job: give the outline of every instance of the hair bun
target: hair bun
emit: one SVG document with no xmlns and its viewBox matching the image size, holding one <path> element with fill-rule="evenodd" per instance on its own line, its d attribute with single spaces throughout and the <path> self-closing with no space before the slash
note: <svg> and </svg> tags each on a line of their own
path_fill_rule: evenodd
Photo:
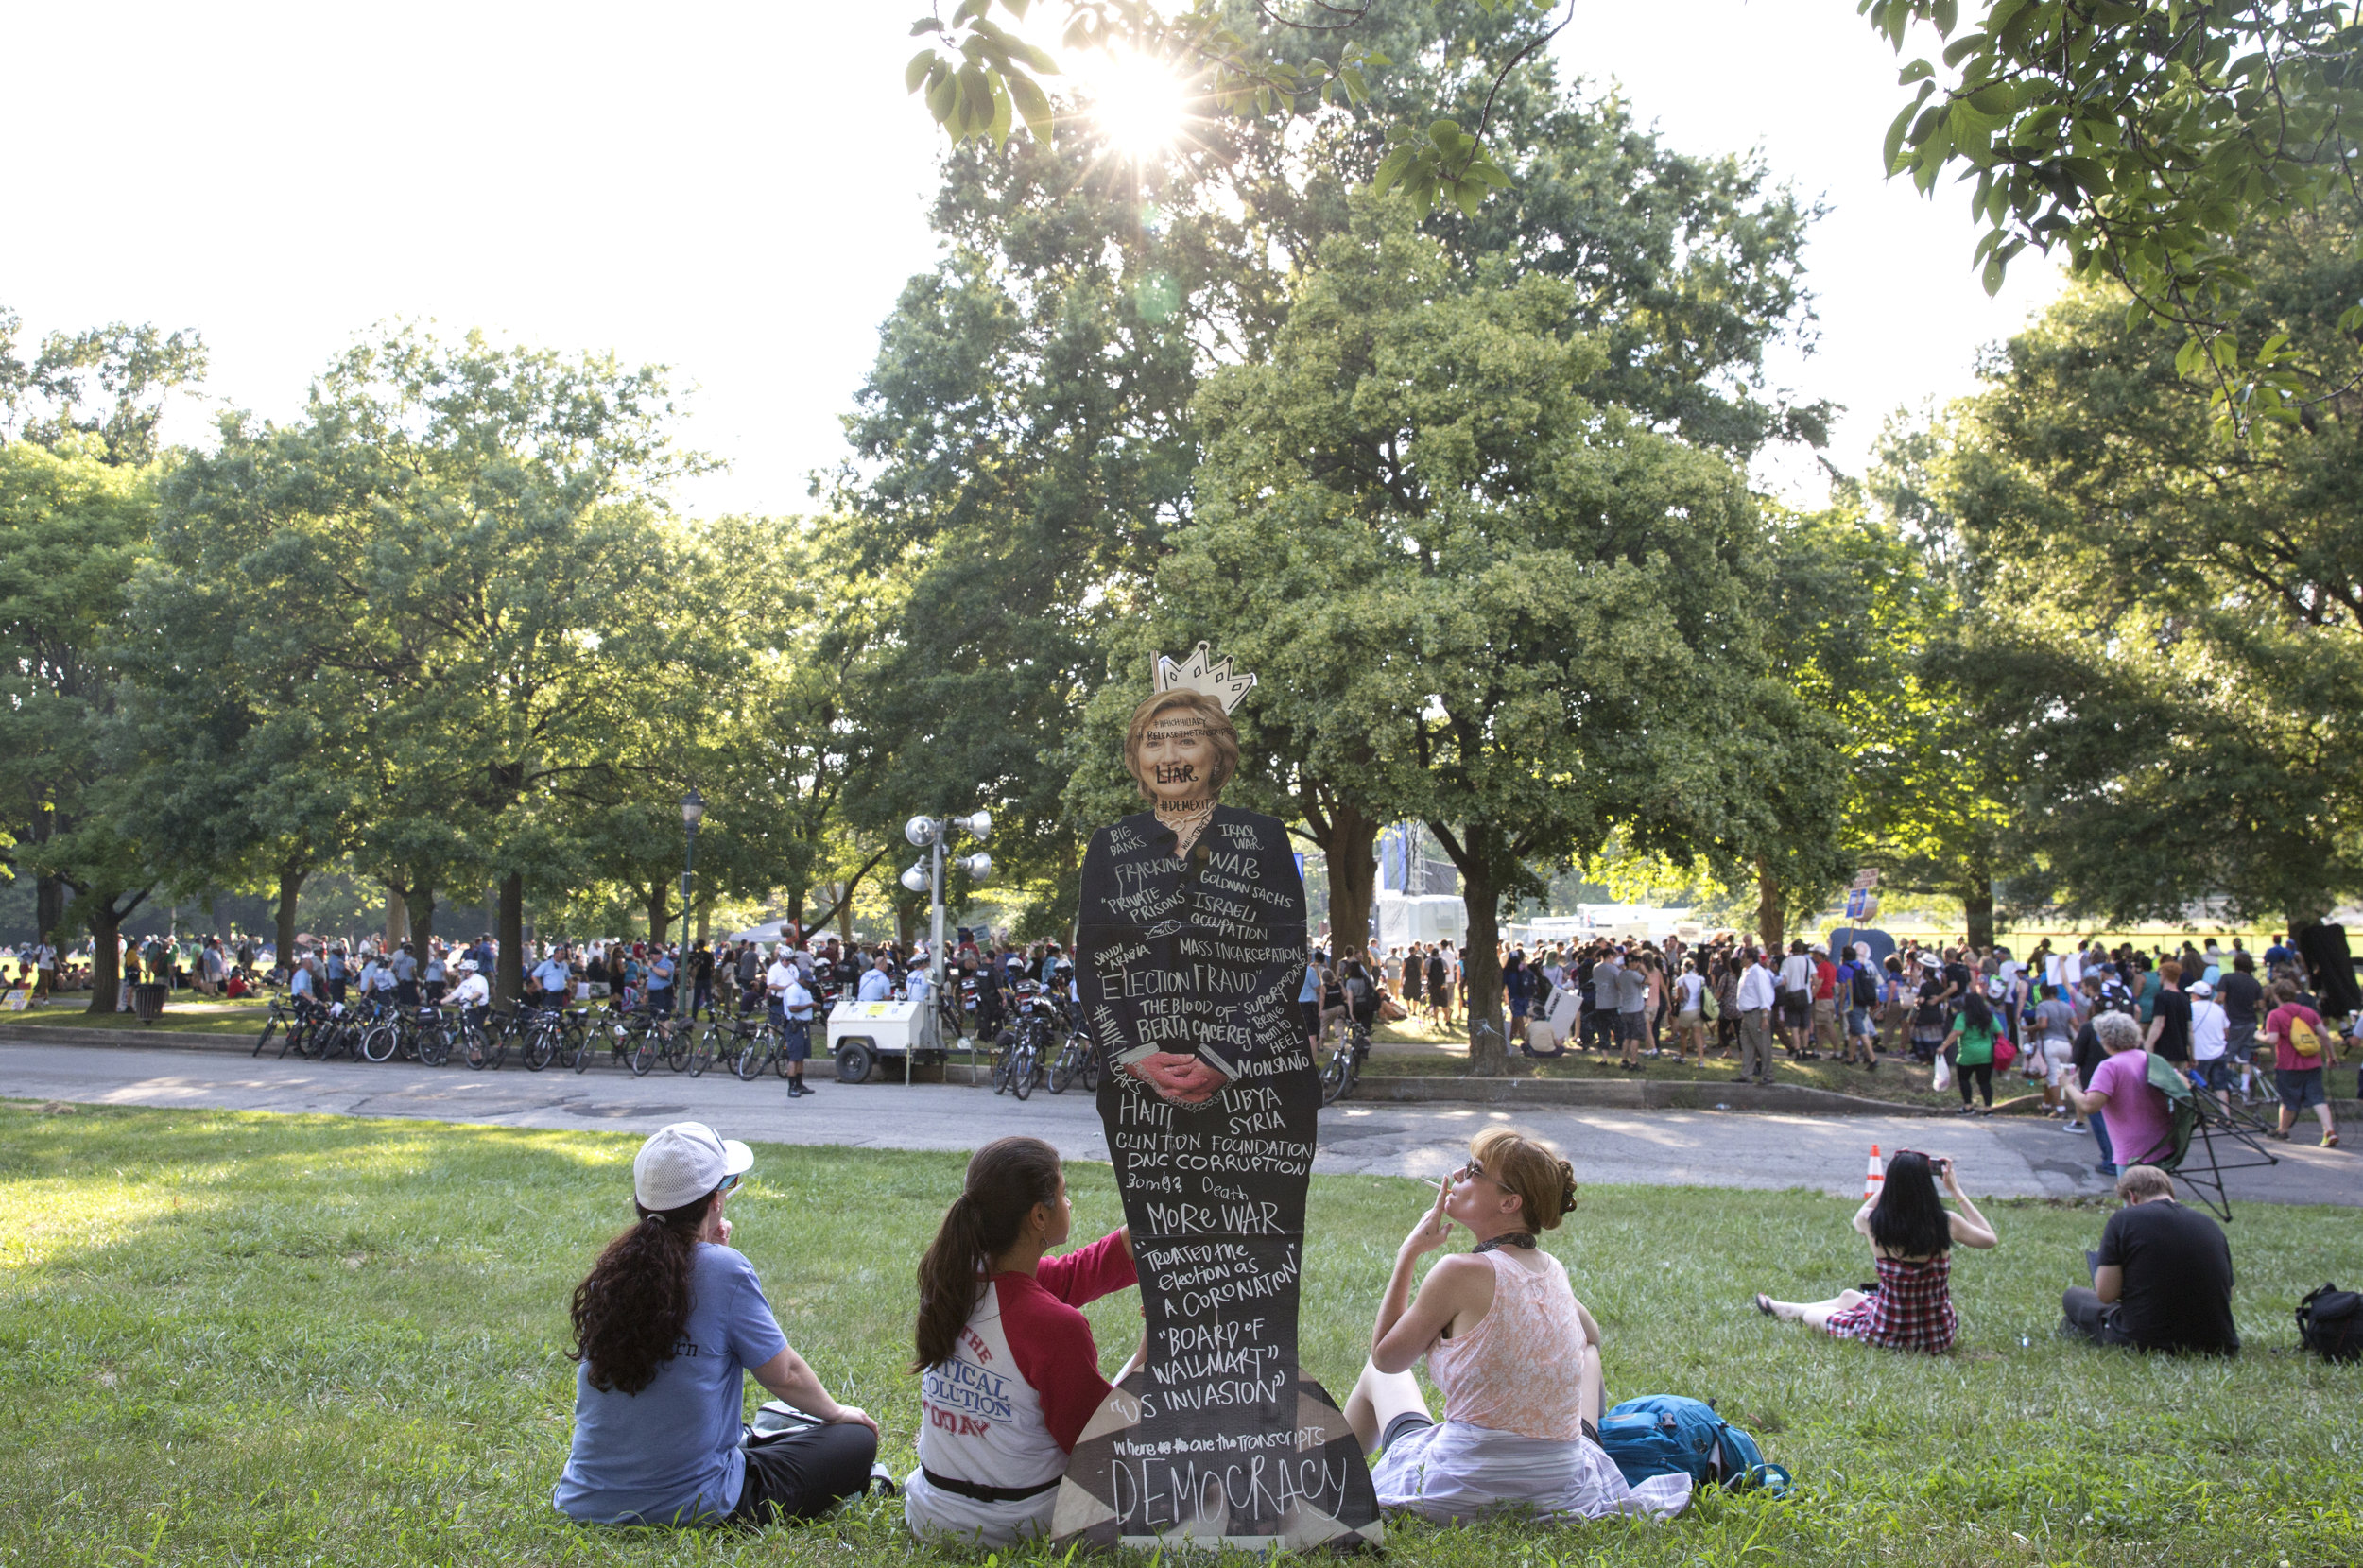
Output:
<svg viewBox="0 0 2363 1568">
<path fill-rule="evenodd" d="M 1562 1215 L 1575 1211 L 1578 1206 L 1578 1185 L 1569 1162 L 1561 1159 L 1558 1163 L 1562 1183 L 1560 1212 Z"/>
</svg>

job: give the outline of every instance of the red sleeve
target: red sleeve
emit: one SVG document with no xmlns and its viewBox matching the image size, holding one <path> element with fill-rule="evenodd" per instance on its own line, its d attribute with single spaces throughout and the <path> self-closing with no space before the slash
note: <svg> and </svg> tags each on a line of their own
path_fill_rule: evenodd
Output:
<svg viewBox="0 0 2363 1568">
<path fill-rule="evenodd" d="M 1112 1232 L 1097 1241 L 1066 1255 L 1042 1260 L 1035 1277 L 1042 1287 L 1060 1302 L 1078 1308 L 1106 1295 L 1137 1284 L 1136 1266 L 1121 1232 Z"/>
<path fill-rule="evenodd" d="M 1061 1450 L 1071 1454 L 1081 1432 L 1113 1387 L 1100 1375 L 1095 1342 L 1087 1320 L 1076 1308 L 1054 1300 L 1047 1291 L 1017 1284 L 1024 1276 L 1000 1276 L 1002 1324 L 1018 1372 L 1037 1393 L 1045 1430 Z"/>
</svg>

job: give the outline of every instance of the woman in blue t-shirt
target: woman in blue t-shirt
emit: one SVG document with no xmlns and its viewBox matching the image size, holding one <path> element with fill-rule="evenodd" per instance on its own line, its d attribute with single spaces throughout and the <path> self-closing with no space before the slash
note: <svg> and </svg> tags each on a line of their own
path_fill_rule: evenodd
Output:
<svg viewBox="0 0 2363 1568">
<path fill-rule="evenodd" d="M 724 1205 L 753 1160 L 746 1144 L 722 1140 L 703 1124 L 677 1122 L 646 1141 L 633 1164 L 637 1223 L 610 1244 L 575 1293 L 571 1311 L 578 1367 L 574 1440 L 553 1500 L 559 1510 L 579 1521 L 626 1525 L 754 1523 L 813 1515 L 867 1488 L 875 1457 L 877 1423 L 859 1408 L 837 1404 L 785 1341 L 748 1259 L 730 1247 Z M 742 1427 L 743 1372 L 816 1422 L 779 1434 L 750 1437 Z"/>
</svg>

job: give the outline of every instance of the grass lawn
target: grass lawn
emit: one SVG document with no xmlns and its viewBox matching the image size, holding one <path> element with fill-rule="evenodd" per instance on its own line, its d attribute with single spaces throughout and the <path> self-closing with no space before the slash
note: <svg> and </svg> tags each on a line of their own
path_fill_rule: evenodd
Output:
<svg viewBox="0 0 2363 1568">
<path fill-rule="evenodd" d="M 175 991 L 159 1021 L 148 1025 L 129 1009 L 111 1014 L 88 1013 L 88 993 L 67 993 L 44 1007 L 0 1014 L 0 1025 L 119 1030 L 130 1035 L 169 1031 L 258 1035 L 267 1017 L 267 1002 L 261 999 L 208 999 L 193 991 Z"/>
<path fill-rule="evenodd" d="M 547 1504 L 572 1429 L 565 1299 L 595 1251 L 627 1217 L 631 1136 L 215 1112 L 107 1110 L 51 1115 L 20 1104 L 0 1106 L 0 1564 L 857 1563 L 975 1559 L 907 1542 L 895 1503 L 861 1503 L 818 1525 L 738 1535 L 582 1529 L 561 1522 Z M 1819 1296 L 1871 1272 L 1842 1202 L 1805 1195 L 1598 1187 L 1552 1242 L 1607 1332 L 1611 1398 L 1667 1390 L 1713 1398 L 1800 1479 L 1788 1500 L 1714 1494 L 1672 1525 L 1393 1526 L 1390 1560 L 1410 1565 L 2252 1564 L 2306 1568 L 2362 1560 L 2363 1367 L 2330 1368 L 2295 1353 L 2290 1306 L 2312 1284 L 2363 1280 L 2363 1231 L 2350 1212 L 2242 1206 L 2233 1231 L 2245 1354 L 2231 1363 L 2100 1353 L 2053 1338 L 2058 1291 L 2078 1279 L 2105 1211 L 2015 1201 L 1990 1207 L 2003 1248 L 1960 1258 L 1955 1279 L 1964 1343 L 1947 1358 L 1910 1358 L 1816 1338 L 1747 1309 L 1749 1292 Z M 881 1417 L 890 1463 L 911 1464 L 916 1382 L 905 1372 L 916 1257 L 958 1182 L 959 1155 L 766 1147 L 732 1215 L 789 1335 L 834 1390 Z M 1352 1382 L 1389 1257 L 1429 1189 L 1405 1180 L 1324 1178 L 1315 1181 L 1306 1276 L 1304 1362 L 1340 1396 Z M 1070 1174 L 1083 1237 L 1119 1218 L 1107 1168 L 1078 1165 Z M 1094 1308 L 1107 1365 L 1131 1343 L 1137 1311 L 1124 1296 Z"/>
</svg>

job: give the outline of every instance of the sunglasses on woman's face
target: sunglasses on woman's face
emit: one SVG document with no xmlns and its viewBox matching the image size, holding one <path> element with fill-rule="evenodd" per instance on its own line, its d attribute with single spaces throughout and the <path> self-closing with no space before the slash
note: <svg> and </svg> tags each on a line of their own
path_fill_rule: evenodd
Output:
<svg viewBox="0 0 2363 1568">
<path fill-rule="evenodd" d="M 734 1191 L 741 1183 L 743 1173 L 733 1173 L 726 1176 L 716 1190 L 726 1195 Z"/>
<path fill-rule="evenodd" d="M 1454 1173 L 1453 1178 L 1456 1181 L 1465 1179 L 1484 1180 L 1506 1191 L 1509 1190 L 1506 1185 L 1487 1173 L 1478 1162 L 1473 1159 Z"/>
</svg>

